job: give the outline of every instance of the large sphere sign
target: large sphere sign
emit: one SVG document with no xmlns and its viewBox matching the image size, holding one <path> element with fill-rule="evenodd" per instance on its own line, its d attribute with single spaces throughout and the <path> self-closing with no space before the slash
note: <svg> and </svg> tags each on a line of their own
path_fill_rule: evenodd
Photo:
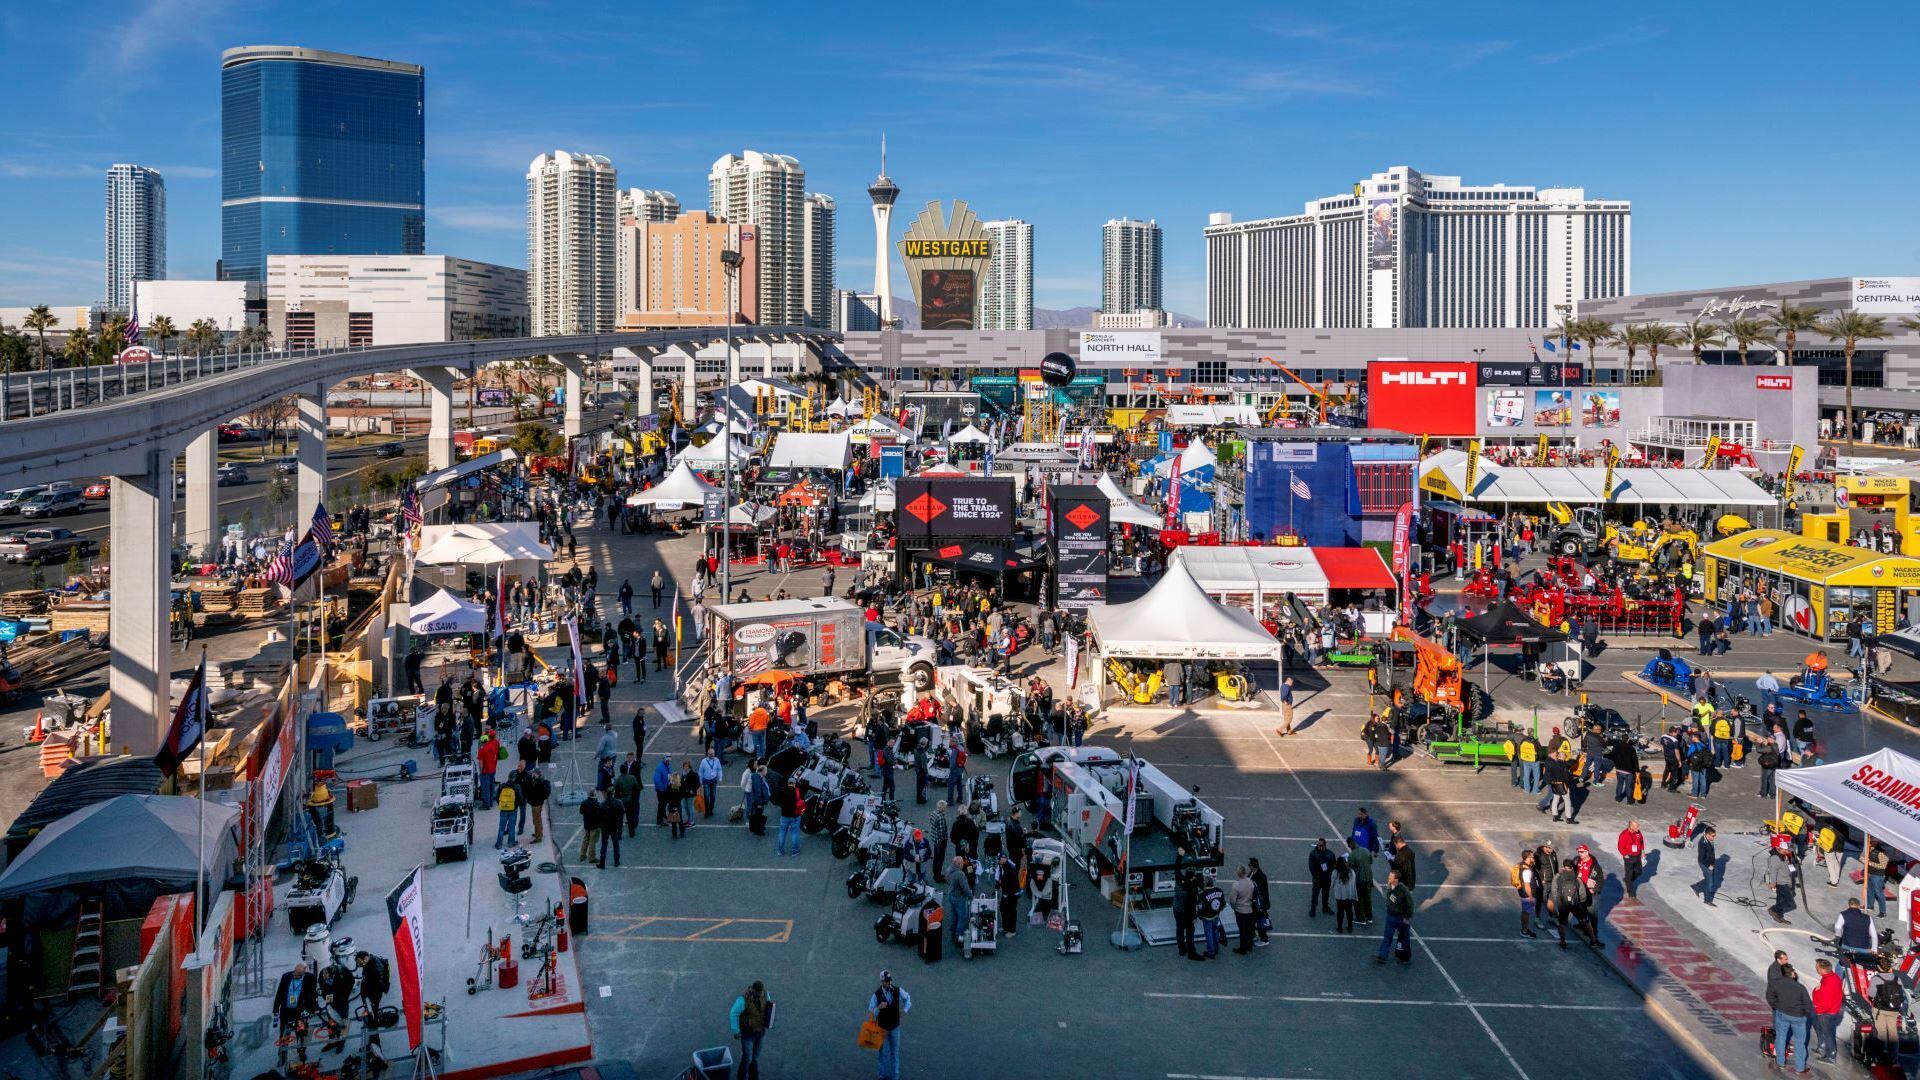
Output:
<svg viewBox="0 0 1920 1080">
<path fill-rule="evenodd" d="M 1043 381 L 1051 387 L 1062 388 L 1069 386 L 1074 378 L 1077 368 L 1075 360 L 1069 355 L 1063 352 L 1054 352 L 1046 355 L 1040 363 L 1040 370 Z"/>
</svg>

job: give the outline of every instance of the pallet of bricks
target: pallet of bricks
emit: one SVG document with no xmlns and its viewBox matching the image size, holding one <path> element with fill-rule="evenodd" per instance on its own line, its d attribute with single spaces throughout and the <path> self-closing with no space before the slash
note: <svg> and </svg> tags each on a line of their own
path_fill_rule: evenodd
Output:
<svg viewBox="0 0 1920 1080">
<path fill-rule="evenodd" d="M 238 588 L 224 582 L 207 581 L 194 583 L 191 587 L 196 599 L 197 616 L 196 623 L 200 625 L 223 625 L 233 623 L 239 618 L 238 605 Z"/>
</svg>

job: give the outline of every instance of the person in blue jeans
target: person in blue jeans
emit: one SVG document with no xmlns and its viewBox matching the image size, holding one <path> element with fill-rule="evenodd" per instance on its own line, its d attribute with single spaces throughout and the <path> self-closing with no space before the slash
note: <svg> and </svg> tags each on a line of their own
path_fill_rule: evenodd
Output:
<svg viewBox="0 0 1920 1080">
<path fill-rule="evenodd" d="M 1409 958 L 1398 962 L 1405 964 L 1410 964 L 1410 930 L 1413 911 L 1413 901 L 1411 891 L 1403 884 L 1397 870 L 1389 870 L 1387 877 L 1386 900 L 1386 919 L 1381 942 L 1375 957 L 1375 964 L 1385 964 L 1390 951 L 1396 948 L 1408 952 Z"/>
<path fill-rule="evenodd" d="M 1809 1028 L 1813 1005 L 1810 993 L 1798 980 L 1795 970 L 1790 964 L 1778 963 L 1769 970 L 1766 998 L 1773 1011 L 1776 1066 L 1783 1070 L 1787 1069 L 1789 1049 L 1793 1054 L 1793 1070 L 1804 1074 L 1807 1069 Z"/>
<path fill-rule="evenodd" d="M 775 855 L 798 855 L 800 850 L 801 824 L 804 806 L 804 797 L 798 789 L 790 787 L 783 790 L 779 798 L 781 813 Z M 787 851 L 789 838 L 791 841 L 791 851 Z"/>
<path fill-rule="evenodd" d="M 868 1016 L 884 1031 L 884 1039 L 878 1051 L 877 1080 L 901 1080 L 900 1024 L 911 1008 L 910 995 L 902 988 L 895 986 L 889 971 L 880 972 L 880 984 L 869 998 Z"/>
<path fill-rule="evenodd" d="M 517 823 L 519 796 L 519 788 L 517 782 L 510 778 L 498 791 L 498 821 L 495 845 L 496 849 L 515 846 L 517 840 Z"/>
</svg>

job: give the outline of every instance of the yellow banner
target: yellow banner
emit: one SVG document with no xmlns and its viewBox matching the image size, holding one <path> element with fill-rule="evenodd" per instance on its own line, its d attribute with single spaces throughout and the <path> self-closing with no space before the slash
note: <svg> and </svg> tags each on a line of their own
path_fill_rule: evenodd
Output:
<svg viewBox="0 0 1920 1080">
<path fill-rule="evenodd" d="M 1620 457 L 1619 447 L 1611 446 L 1608 450 L 1606 461 L 1606 468 L 1603 486 L 1603 500 L 1611 502 L 1614 492 L 1614 473 Z"/>
<path fill-rule="evenodd" d="M 1722 441 L 1721 435 L 1711 435 L 1708 440 L 1705 451 L 1698 467 L 1709 470 L 1716 463 Z"/>
<path fill-rule="evenodd" d="M 1544 467 L 1548 465 L 1550 460 L 1549 436 L 1542 432 L 1538 437 L 1535 465 L 1539 467 Z"/>
<path fill-rule="evenodd" d="M 1803 449 L 1799 445 L 1794 445 L 1790 453 L 1785 482 L 1781 497 L 1783 503 L 1793 500 L 1796 486 L 1796 478 L 1804 453 Z"/>
<path fill-rule="evenodd" d="M 1462 496 L 1466 500 L 1471 500 L 1475 492 L 1479 467 L 1478 463 L 1481 455 L 1481 443 L 1478 439 L 1468 441 L 1466 467 Z"/>
</svg>

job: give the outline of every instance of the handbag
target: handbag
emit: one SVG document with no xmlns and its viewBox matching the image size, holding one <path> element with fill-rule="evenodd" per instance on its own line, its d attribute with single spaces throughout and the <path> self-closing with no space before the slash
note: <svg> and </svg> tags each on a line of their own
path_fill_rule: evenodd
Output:
<svg viewBox="0 0 1920 1080">
<path fill-rule="evenodd" d="M 705 814 L 707 809 L 706 804 L 706 798 L 704 793 L 695 793 L 694 802 L 695 812 L 699 814 Z"/>
<path fill-rule="evenodd" d="M 869 1018 L 862 1023 L 857 1038 L 857 1044 L 860 1048 L 870 1050 L 879 1050 L 885 1042 L 885 1032 L 874 1019 Z"/>
</svg>

